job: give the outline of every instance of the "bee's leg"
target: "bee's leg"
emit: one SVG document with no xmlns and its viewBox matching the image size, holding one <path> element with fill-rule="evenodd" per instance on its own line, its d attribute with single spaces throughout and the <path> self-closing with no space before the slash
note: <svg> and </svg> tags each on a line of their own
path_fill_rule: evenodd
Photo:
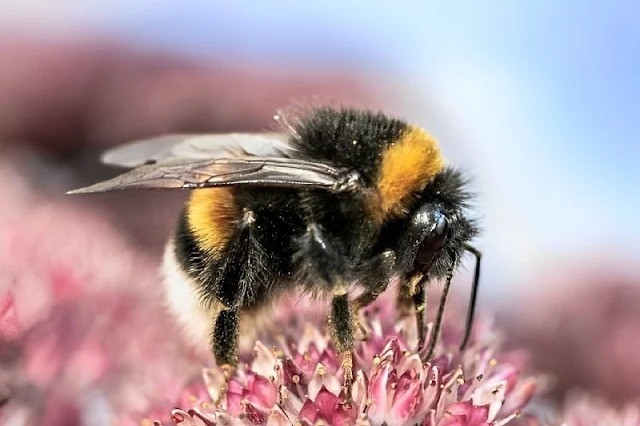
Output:
<svg viewBox="0 0 640 426">
<path fill-rule="evenodd" d="M 378 297 L 381 294 L 385 291 L 388 285 L 388 280 L 381 280 L 379 286 L 372 288 L 370 288 L 359 296 L 352 302 L 351 307 L 353 314 L 353 318 L 355 329 L 355 338 L 358 340 L 368 340 L 370 336 L 371 331 L 363 320 L 361 310 L 365 308 L 375 301 Z"/>
<path fill-rule="evenodd" d="M 441 300 L 439 305 L 434 324 L 434 329 L 432 335 L 432 339 L 430 343 L 428 352 L 424 361 L 431 361 L 435 353 L 435 351 L 440 335 L 444 317 L 444 313 L 452 279 L 455 265 L 455 260 L 447 271 L 444 288 L 441 296 Z"/>
<path fill-rule="evenodd" d="M 375 301 L 388 287 L 392 271 L 395 266 L 395 253 L 391 251 L 385 251 L 366 265 L 366 271 L 363 275 L 363 282 L 365 285 L 365 291 L 355 299 L 352 303 L 356 337 L 357 340 L 367 340 L 370 336 L 371 331 L 361 317 L 361 310 L 365 308 Z"/>
<path fill-rule="evenodd" d="M 402 317 L 413 315 L 415 316 L 418 341 L 418 352 L 424 347 L 426 336 L 425 324 L 426 308 L 426 277 L 421 272 L 416 272 L 408 278 L 408 280 L 399 287 L 397 297 L 398 309 Z"/>
<path fill-rule="evenodd" d="M 412 297 L 413 307 L 414 305 L 418 337 L 418 351 L 422 350 L 424 346 L 426 337 L 425 323 L 426 307 L 426 291 L 425 286 L 421 280 L 417 285 Z"/>
<path fill-rule="evenodd" d="M 343 387 L 345 395 L 345 403 L 350 405 L 353 377 L 353 358 L 354 336 L 354 322 L 348 296 L 346 293 L 334 296 L 331 306 L 331 312 L 329 318 L 329 328 L 332 339 L 341 358 L 341 365 L 344 375 L 344 380 Z"/>
<path fill-rule="evenodd" d="M 471 334 L 476 306 L 481 263 L 482 253 L 477 249 L 471 246 L 465 246 L 465 250 L 475 256 L 476 260 L 476 264 L 469 303 L 468 307 L 466 323 L 465 324 L 465 330 L 460 348 L 461 351 L 465 349 L 469 341 Z"/>
<path fill-rule="evenodd" d="M 218 399 L 214 402 L 217 406 L 225 395 L 228 388 L 228 384 L 235 369 L 238 363 L 239 339 L 239 318 L 238 311 L 234 309 L 230 309 L 221 311 L 216 318 L 212 337 L 213 351 L 216 363 L 223 371 L 224 377 L 223 384 L 219 392 Z"/>
</svg>

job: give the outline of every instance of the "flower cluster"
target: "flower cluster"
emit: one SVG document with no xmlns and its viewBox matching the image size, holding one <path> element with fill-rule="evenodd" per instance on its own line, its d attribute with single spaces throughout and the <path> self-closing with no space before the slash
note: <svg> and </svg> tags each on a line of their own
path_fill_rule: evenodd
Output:
<svg viewBox="0 0 640 426">
<path fill-rule="evenodd" d="M 355 377 L 351 404 L 345 404 L 339 358 L 320 320 L 314 319 L 284 323 L 284 316 L 273 329 L 283 330 L 285 334 L 275 336 L 265 333 L 256 343 L 253 353 L 233 377 L 226 393 L 220 395 L 223 373 L 216 367 L 203 370 L 204 379 L 187 389 L 179 405 L 184 408 L 171 411 L 171 421 L 179 426 L 226 425 L 387 425 L 464 426 L 505 425 L 515 418 L 537 390 L 536 378 L 521 376 L 522 359 L 516 354 L 501 354 L 497 352 L 498 340 L 486 323 L 478 324 L 471 346 L 462 353 L 452 348 L 459 343 L 460 331 L 446 326 L 434 360 L 423 364 L 424 353 L 415 352 L 415 325 L 412 317 L 395 320 L 388 300 L 378 304 L 367 320 L 371 330 L 370 339 L 356 344 L 354 359 Z M 289 320 L 297 318 L 296 309 L 289 309 Z"/>
</svg>

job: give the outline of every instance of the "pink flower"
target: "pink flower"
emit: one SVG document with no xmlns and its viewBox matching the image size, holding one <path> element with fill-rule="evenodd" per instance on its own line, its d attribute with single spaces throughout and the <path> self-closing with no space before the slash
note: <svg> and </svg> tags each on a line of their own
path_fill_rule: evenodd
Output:
<svg viewBox="0 0 640 426">
<path fill-rule="evenodd" d="M 372 331 L 370 340 L 356 343 L 354 362 L 353 404 L 345 405 L 339 359 L 322 324 L 320 311 L 304 303 L 302 308 L 296 305 L 278 311 L 288 313 L 276 319 L 272 327 L 261 333 L 254 349 L 229 383 L 229 388 L 217 407 L 212 403 L 220 397 L 221 371 L 216 367 L 204 369 L 203 380 L 207 392 L 204 396 L 201 388 L 197 386 L 189 403 L 173 410 L 169 421 L 181 426 L 221 425 L 304 425 L 321 424 L 330 425 L 411 426 L 417 424 L 428 426 L 467 426 L 504 425 L 515 419 L 537 390 L 536 379 L 521 375 L 521 363 L 517 356 L 497 352 L 497 340 L 485 321 L 478 324 L 472 345 L 463 353 L 448 349 L 458 344 L 460 331 L 452 328 L 449 320 L 435 358 L 431 363 L 423 363 L 420 357 L 425 355 L 415 351 L 415 326 L 412 318 L 394 320 L 391 301 L 387 297 L 370 310 L 368 324 Z M 296 315 L 301 308 L 307 313 L 304 317 Z M 274 330 L 284 330 L 285 335 L 275 335 Z M 304 322 L 297 318 L 308 318 Z"/>
</svg>

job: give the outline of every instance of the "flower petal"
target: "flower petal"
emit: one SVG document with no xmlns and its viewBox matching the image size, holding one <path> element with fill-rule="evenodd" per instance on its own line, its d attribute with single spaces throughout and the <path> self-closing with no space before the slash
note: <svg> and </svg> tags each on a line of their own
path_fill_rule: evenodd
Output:
<svg viewBox="0 0 640 426">
<path fill-rule="evenodd" d="M 423 404 L 424 396 L 421 382 L 415 377 L 411 378 L 411 372 L 407 372 L 399 378 L 391 406 L 389 410 L 388 419 L 388 423 L 399 426 L 404 425 L 410 425 L 415 424 L 417 420 L 424 408 Z"/>
<path fill-rule="evenodd" d="M 334 372 L 338 370 L 340 366 L 340 360 L 338 356 L 336 356 L 335 352 L 325 349 L 321 354 L 319 358 L 319 362 L 323 364 L 329 371 Z"/>
<path fill-rule="evenodd" d="M 314 372 L 314 373 L 309 382 L 307 392 L 310 399 L 315 399 L 318 393 L 323 386 L 327 388 L 331 392 L 335 394 L 340 394 L 342 386 L 335 374 L 330 374 L 322 363 L 318 363 Z"/>
<path fill-rule="evenodd" d="M 253 351 L 254 357 L 251 366 L 251 371 L 264 377 L 276 377 L 277 373 L 275 370 L 275 366 L 279 364 L 279 360 L 274 355 L 273 351 L 266 347 L 259 339 L 255 344 Z"/>
<path fill-rule="evenodd" d="M 441 378 L 440 371 L 436 367 L 432 367 L 428 369 L 429 375 L 425 382 L 424 403 L 425 408 L 435 409 L 440 397 L 441 389 Z"/>
<path fill-rule="evenodd" d="M 303 404 L 301 397 L 289 391 L 287 387 L 281 384 L 279 391 L 280 400 L 278 404 L 279 406 L 284 412 L 288 417 L 296 417 L 302 408 Z"/>
<path fill-rule="evenodd" d="M 511 412 L 519 410 L 525 406 L 533 397 L 537 390 L 537 382 L 535 378 L 530 378 L 522 381 L 522 382 L 512 393 L 508 395 L 503 406 L 504 411 Z"/>
<path fill-rule="evenodd" d="M 465 426 L 483 426 L 488 425 L 487 418 L 489 410 L 486 406 L 482 407 L 478 407 L 467 401 L 468 402 L 455 403 L 448 406 L 445 414 L 441 423 L 442 426 L 464 425 Z"/>
<path fill-rule="evenodd" d="M 314 400 L 315 403 L 322 412 L 325 417 L 330 418 L 332 413 L 335 409 L 337 405 L 338 400 L 337 396 L 330 392 L 323 386 L 320 390 Z"/>
<path fill-rule="evenodd" d="M 306 381 L 302 371 L 294 362 L 291 358 L 285 358 L 282 362 L 282 367 L 283 381 L 285 385 L 290 386 L 295 380 L 295 384 L 301 383 L 302 384 L 306 384 Z"/>
<path fill-rule="evenodd" d="M 322 412 L 320 408 L 311 400 L 307 399 L 303 405 L 301 409 L 299 414 L 299 418 L 306 420 L 313 424 L 322 417 Z"/>
<path fill-rule="evenodd" d="M 357 412 L 353 406 L 348 408 L 343 405 L 338 404 L 336 409 L 328 416 L 331 426 L 351 426 L 356 418 Z"/>
<path fill-rule="evenodd" d="M 429 371 L 423 367 L 423 363 L 419 355 L 417 354 L 407 356 L 406 353 L 399 362 L 397 368 L 398 374 L 401 375 L 410 370 L 412 370 L 417 373 L 425 373 L 425 374 Z"/>
<path fill-rule="evenodd" d="M 370 406 L 368 412 L 367 412 L 372 425 L 377 426 L 381 425 L 385 422 L 387 413 L 388 389 L 388 383 L 391 370 L 391 363 L 387 360 L 380 364 L 377 370 L 371 379 L 369 386 L 369 394 Z"/>
<path fill-rule="evenodd" d="M 242 401 L 243 400 L 242 395 L 235 392 L 228 391 L 226 395 L 227 407 L 227 411 L 233 415 L 237 416 L 241 414 L 243 410 Z"/>
<path fill-rule="evenodd" d="M 280 408 L 276 406 L 269 413 L 267 421 L 267 426 L 291 426 L 291 421 L 284 412 Z"/>
<path fill-rule="evenodd" d="M 506 365 L 501 365 L 494 368 L 493 372 L 486 382 L 485 381 L 485 386 L 491 387 L 495 387 L 504 382 L 505 386 L 506 386 L 505 393 L 509 393 L 513 390 L 515 386 L 520 372 L 518 367 L 508 364 Z"/>
<path fill-rule="evenodd" d="M 492 398 L 490 402 L 489 409 L 488 420 L 491 421 L 495 420 L 504 402 L 506 389 L 506 383 L 499 385 L 495 389 L 491 394 Z"/>
<path fill-rule="evenodd" d="M 275 385 L 265 377 L 255 374 L 249 373 L 252 378 L 248 391 L 244 395 L 251 403 L 264 410 L 268 410 L 276 404 L 278 395 L 278 391 Z"/>
<path fill-rule="evenodd" d="M 200 408 L 194 408 L 188 411 L 189 414 L 193 420 L 196 426 L 216 426 L 216 421 L 215 414 L 211 413 L 204 413 Z"/>
<path fill-rule="evenodd" d="M 356 377 L 353 384 L 352 393 L 352 398 L 354 402 L 354 405 L 360 413 L 364 410 L 367 403 L 367 391 L 368 387 L 367 382 L 367 378 L 362 370 L 358 370 L 356 373 Z"/>
<path fill-rule="evenodd" d="M 458 389 L 459 383 L 462 379 L 463 374 L 461 368 L 457 368 L 457 369 L 448 374 L 443 380 L 440 393 L 436 411 L 437 413 L 436 418 L 440 421 L 448 406 L 449 406 L 457 401 Z"/>
<path fill-rule="evenodd" d="M 251 424 L 256 425 L 261 425 L 266 424 L 268 416 L 267 412 L 262 411 L 249 402 L 245 404 L 244 411 L 246 418 Z"/>
</svg>

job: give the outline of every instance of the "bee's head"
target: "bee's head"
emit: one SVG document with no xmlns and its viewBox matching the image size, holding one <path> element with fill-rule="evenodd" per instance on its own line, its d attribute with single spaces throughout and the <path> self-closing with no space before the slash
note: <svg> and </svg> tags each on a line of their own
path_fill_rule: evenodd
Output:
<svg viewBox="0 0 640 426">
<path fill-rule="evenodd" d="M 444 168 L 422 192 L 416 205 L 411 213 L 409 231 L 401 243 L 406 250 L 400 250 L 405 253 L 401 261 L 406 272 L 418 271 L 433 278 L 441 278 L 445 276 L 448 269 L 462 257 L 470 242 L 478 233 L 478 229 L 474 221 L 467 216 L 468 201 L 471 197 L 466 188 L 467 184 L 459 171 L 451 168 Z"/>
<path fill-rule="evenodd" d="M 460 172 L 452 168 L 444 168 L 427 186 L 418 198 L 410 217 L 410 224 L 403 240 L 404 254 L 401 258 L 403 271 L 412 278 L 404 281 L 406 288 L 414 301 L 422 299 L 424 304 L 424 287 L 412 287 L 419 284 L 412 277 L 419 277 L 419 281 L 445 278 L 446 281 L 435 324 L 435 337 L 439 334 L 450 282 L 454 272 L 465 251 L 476 256 L 476 264 L 464 334 L 460 348 L 464 349 L 470 338 L 474 315 L 479 279 L 481 253 L 469 244 L 479 231 L 474 221 L 466 213 L 471 196 L 467 190 L 467 184 Z M 431 345 L 428 357 L 432 356 L 435 346 Z"/>
</svg>

